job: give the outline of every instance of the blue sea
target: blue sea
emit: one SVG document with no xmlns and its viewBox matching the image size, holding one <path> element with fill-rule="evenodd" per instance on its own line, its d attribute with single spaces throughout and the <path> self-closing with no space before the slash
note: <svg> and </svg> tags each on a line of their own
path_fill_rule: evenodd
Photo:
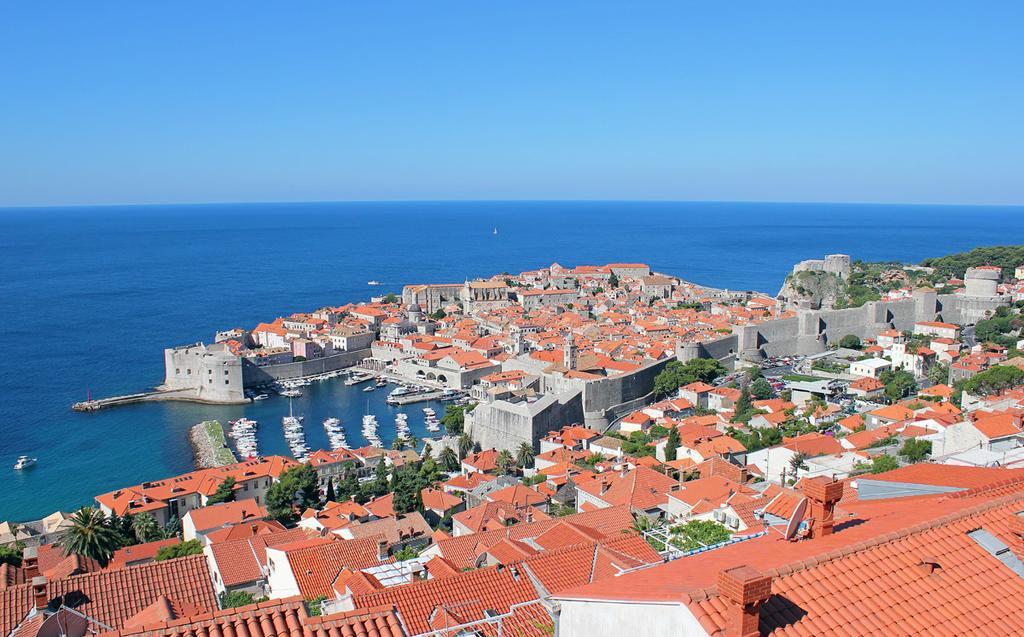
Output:
<svg viewBox="0 0 1024 637">
<path fill-rule="evenodd" d="M 842 251 L 856 259 L 915 261 L 979 246 L 1019 243 L 1024 239 L 1024 208 L 806 204 L 574 202 L 407 202 L 95 207 L 0 210 L 0 298 L 5 318 L 0 340 L 0 519 L 26 520 L 89 503 L 96 493 L 190 470 L 193 462 L 186 434 L 192 424 L 211 417 L 224 421 L 245 415 L 259 420 L 262 453 L 286 452 L 279 419 L 288 412 L 287 400 L 276 398 L 241 408 L 169 403 L 145 404 L 83 414 L 68 409 L 75 400 L 146 390 L 162 381 L 162 348 L 211 338 L 218 328 L 249 326 L 294 311 L 367 299 L 411 283 L 446 282 L 561 263 L 565 265 L 644 261 L 656 269 L 712 286 L 776 292 L 794 262 Z M 368 393 L 331 381 L 310 386 L 294 408 L 306 417 L 306 432 L 313 447 L 327 444 L 320 422 L 328 416 L 340 417 L 357 443 L 361 417 L 368 410 L 377 414 L 384 433 L 394 421 L 394 411 L 383 403 L 384 391 Z M 23 473 L 11 470 L 17 455 L 38 456 L 39 466 Z M 422 436 L 422 405 L 408 408 L 414 432 Z M 368 280 L 382 281 L 382 287 L 366 286 Z"/>
</svg>

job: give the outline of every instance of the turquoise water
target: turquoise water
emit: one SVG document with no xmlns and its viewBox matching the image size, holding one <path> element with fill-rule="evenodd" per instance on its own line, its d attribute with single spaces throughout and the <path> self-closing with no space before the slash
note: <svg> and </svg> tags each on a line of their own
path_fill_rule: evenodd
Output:
<svg viewBox="0 0 1024 637">
<path fill-rule="evenodd" d="M 189 470 L 192 456 L 185 434 L 192 424 L 207 418 L 232 419 L 244 415 L 260 421 L 261 453 L 286 452 L 279 419 L 287 413 L 287 401 L 277 398 L 242 407 L 216 407 L 177 403 L 144 404 L 87 414 L 71 413 L 69 404 L 82 398 L 135 392 L 161 382 L 163 347 L 212 338 L 217 328 L 248 326 L 293 311 L 360 300 L 419 282 L 456 282 L 467 278 L 549 265 L 638 261 L 703 284 L 776 292 L 793 262 L 840 251 L 865 260 L 915 260 L 979 246 L 1018 243 L 1024 238 L 1024 208 L 878 206 L 808 204 L 563 202 L 395 203 L 224 205 L 0 210 L 0 297 L 6 321 L 0 339 L 0 519 L 27 519 L 88 503 L 96 493 Z M 341 417 L 355 443 L 366 406 L 378 416 L 382 433 L 393 432 L 393 411 L 382 403 L 386 392 L 344 387 L 339 380 L 309 386 L 294 408 L 306 416 L 307 438 L 313 446 L 327 442 L 320 422 L 328 416 Z M 39 467 L 19 474 L 9 468 L 21 452 L 39 457 Z M 423 436 L 421 404 L 408 407 L 413 432 Z M 376 289 L 365 285 L 372 278 L 386 284 Z"/>
</svg>

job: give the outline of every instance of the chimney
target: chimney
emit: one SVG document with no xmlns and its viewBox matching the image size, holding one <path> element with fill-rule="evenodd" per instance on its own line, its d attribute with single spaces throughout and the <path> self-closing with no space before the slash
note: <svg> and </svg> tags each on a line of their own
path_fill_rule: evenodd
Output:
<svg viewBox="0 0 1024 637">
<path fill-rule="evenodd" d="M 743 565 L 724 570 L 719 573 L 717 586 L 720 597 L 727 603 L 725 636 L 730 637 L 759 637 L 759 615 L 761 606 L 771 595 L 771 577 L 761 573 L 750 566 Z"/>
<path fill-rule="evenodd" d="M 377 553 L 379 561 L 383 561 L 387 559 L 388 555 L 388 545 L 386 539 L 382 539 L 378 541 L 377 547 L 378 549 Z"/>
<path fill-rule="evenodd" d="M 38 566 L 38 548 L 34 546 L 24 548 L 23 552 L 22 565 L 24 572 L 26 581 L 31 581 L 40 574 Z"/>
<path fill-rule="evenodd" d="M 34 608 L 38 611 L 43 611 L 47 609 L 48 605 L 47 582 L 47 578 L 43 576 L 36 576 L 31 579 L 32 592 L 33 594 Z"/>
<path fill-rule="evenodd" d="M 811 532 L 811 537 L 822 537 L 833 533 L 833 523 L 835 505 L 843 495 L 843 485 L 824 476 L 819 476 L 803 480 L 803 492 L 808 500 L 810 517 L 814 520 Z"/>
</svg>

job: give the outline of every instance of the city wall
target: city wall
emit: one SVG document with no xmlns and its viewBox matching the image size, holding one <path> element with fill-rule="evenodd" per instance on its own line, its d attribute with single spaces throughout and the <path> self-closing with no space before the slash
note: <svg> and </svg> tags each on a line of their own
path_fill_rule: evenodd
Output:
<svg viewBox="0 0 1024 637">
<path fill-rule="evenodd" d="M 272 383 L 276 381 L 328 373 L 356 365 L 371 354 L 371 348 L 364 349 L 341 353 L 322 358 L 296 362 L 265 366 L 258 366 L 245 359 L 242 364 L 244 387 L 252 387 Z"/>
<path fill-rule="evenodd" d="M 514 453 L 524 441 L 537 449 L 541 438 L 550 431 L 557 430 L 566 425 L 583 421 L 582 393 L 578 391 L 570 394 L 548 394 L 533 403 L 527 402 L 512 403 L 506 401 L 482 402 L 466 416 L 466 431 L 482 449 L 494 448 Z"/>
</svg>

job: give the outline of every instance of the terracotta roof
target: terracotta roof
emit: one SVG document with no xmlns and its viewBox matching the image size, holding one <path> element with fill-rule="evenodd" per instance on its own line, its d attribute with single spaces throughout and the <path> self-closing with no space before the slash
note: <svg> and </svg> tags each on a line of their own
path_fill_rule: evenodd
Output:
<svg viewBox="0 0 1024 637">
<path fill-rule="evenodd" d="M 671 489 L 678 485 L 677 481 L 663 474 L 640 465 L 623 476 L 611 477 L 606 490 L 602 493 L 602 479 L 577 485 L 577 489 L 582 490 L 611 506 L 627 504 L 634 510 L 649 510 L 667 502 L 667 495 Z"/>
<path fill-rule="evenodd" d="M 647 565 L 660 564 L 664 559 L 641 537 L 633 532 L 604 540 L 594 541 L 553 550 L 548 550 L 523 560 L 522 564 L 533 574 L 543 587 L 546 593 L 551 594 L 618 575 L 624 571 Z"/>
<path fill-rule="evenodd" d="M 184 517 L 191 519 L 197 533 L 243 523 L 267 517 L 266 509 L 251 499 L 244 499 L 234 501 L 215 504 L 191 510 Z"/>
<path fill-rule="evenodd" d="M 127 637 L 131 635 L 150 637 L 215 637 L 228 635 L 257 637 L 407 637 L 394 607 L 384 606 L 310 618 L 301 597 L 290 597 L 199 615 L 176 621 L 164 621 L 135 628 L 100 634 L 104 637 Z"/>
<path fill-rule="evenodd" d="M 886 481 L 974 489 L 1013 479 L 1024 478 L 1024 469 L 1010 469 L 998 467 L 980 467 L 936 464 L 932 463 L 916 463 L 882 473 L 862 476 L 861 479 Z"/>
<path fill-rule="evenodd" d="M 114 553 L 108 565 L 109 569 L 126 568 L 130 563 L 152 561 L 161 548 L 177 545 L 180 541 L 177 537 L 169 539 L 155 541 L 121 548 Z"/>
<path fill-rule="evenodd" d="M 218 606 L 205 556 L 197 555 L 147 564 L 127 569 L 109 570 L 52 580 L 47 582 L 47 600 L 62 597 L 62 603 L 108 626 L 120 627 L 133 616 L 147 608 L 161 595 L 204 610 L 215 610 Z M 0 635 L 8 635 L 25 617 L 33 605 L 31 583 L 0 590 Z"/>
<path fill-rule="evenodd" d="M 314 532 L 299 528 L 295 528 L 281 532 L 222 542 L 211 545 L 212 556 L 225 586 L 233 586 L 255 581 L 263 577 L 261 567 L 266 564 L 266 548 L 290 543 L 316 536 Z"/>
<path fill-rule="evenodd" d="M 634 520 L 627 506 L 617 506 L 569 515 L 561 518 L 544 520 L 538 522 L 519 524 L 497 530 L 436 540 L 441 556 L 459 568 L 474 566 L 478 556 L 490 546 L 507 537 L 518 540 L 542 536 L 548 530 L 561 523 L 570 523 L 577 526 L 585 527 L 605 536 L 616 534 L 631 528 Z"/>
<path fill-rule="evenodd" d="M 442 630 L 454 622 L 462 623 L 484 619 L 486 610 L 507 613 L 512 605 L 538 600 L 538 593 L 527 576 L 511 567 L 499 566 L 464 572 L 456 576 L 429 580 L 398 586 L 368 594 L 352 596 L 356 609 L 394 605 L 410 632 L 416 634 L 440 629 L 443 637 L 454 637 L 459 632 Z M 529 613 L 531 620 L 536 620 L 537 625 L 531 626 L 529 621 L 524 621 L 521 628 L 509 630 L 510 626 L 505 625 L 505 634 L 529 636 L 549 635 L 553 621 L 538 603 L 529 607 L 538 609 Z"/>
<path fill-rule="evenodd" d="M 373 536 L 364 538 L 349 540 L 337 539 L 314 542 L 307 546 L 303 543 L 294 548 L 284 544 L 276 549 L 285 552 L 300 591 L 305 598 L 309 599 L 322 595 L 332 597 L 332 583 L 343 568 L 359 570 L 393 561 L 390 557 L 383 560 L 378 559 L 378 541 L 384 536 Z"/>
</svg>

